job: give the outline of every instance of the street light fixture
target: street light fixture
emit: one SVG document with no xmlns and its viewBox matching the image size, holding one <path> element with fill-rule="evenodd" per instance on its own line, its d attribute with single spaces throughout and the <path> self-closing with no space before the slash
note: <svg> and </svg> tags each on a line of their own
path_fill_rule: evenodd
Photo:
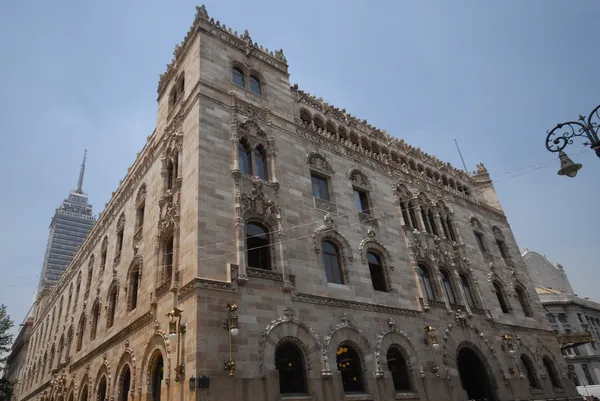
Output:
<svg viewBox="0 0 600 401">
<path fill-rule="evenodd" d="M 559 175 L 565 175 L 572 178 L 576 176 L 579 169 L 583 166 L 578 163 L 574 163 L 563 150 L 568 145 L 573 143 L 573 138 L 578 137 L 583 137 L 589 140 L 583 144 L 589 146 L 600 158 L 600 140 L 599 136 L 600 128 L 600 104 L 586 117 L 579 115 L 578 121 L 570 121 L 557 124 L 556 127 L 549 131 L 546 140 L 546 147 L 551 152 L 558 152 L 560 157 L 561 167 L 558 172 Z"/>
</svg>

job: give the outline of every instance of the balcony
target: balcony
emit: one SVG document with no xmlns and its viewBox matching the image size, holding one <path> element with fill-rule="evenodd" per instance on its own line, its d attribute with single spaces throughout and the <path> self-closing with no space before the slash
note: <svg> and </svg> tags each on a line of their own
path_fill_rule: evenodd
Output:
<svg viewBox="0 0 600 401">
<path fill-rule="evenodd" d="M 557 339 L 561 348 L 562 349 L 566 349 L 571 348 L 588 343 L 594 342 L 595 341 L 592 334 L 587 331 L 582 332 L 567 333 L 557 334 Z"/>
</svg>

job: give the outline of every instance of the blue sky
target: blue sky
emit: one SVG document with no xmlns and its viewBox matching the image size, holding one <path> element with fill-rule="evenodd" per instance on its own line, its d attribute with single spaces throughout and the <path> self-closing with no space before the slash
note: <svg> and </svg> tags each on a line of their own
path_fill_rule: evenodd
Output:
<svg viewBox="0 0 600 401">
<path fill-rule="evenodd" d="M 457 138 L 470 171 L 483 161 L 496 181 L 496 188 L 520 247 L 535 250 L 564 265 L 578 295 L 596 297 L 598 212 L 600 160 L 590 151 L 579 142 L 570 146 L 570 155 L 585 166 L 574 180 L 557 176 L 558 162 L 544 147 L 545 131 L 559 122 L 576 118 L 579 113 L 589 113 L 600 101 L 599 60 L 598 49 L 600 2 L 593 0 L 570 2 L 553 0 L 457 1 L 309 1 L 299 2 L 230 0 L 206 2 L 210 16 L 241 32 L 248 28 L 253 39 L 269 49 L 283 48 L 290 67 L 290 81 L 382 129 L 458 166 L 462 166 L 452 138 Z M 15 321 L 20 322 L 30 306 L 42 264 L 51 216 L 64 197 L 75 187 L 83 151 L 88 148 L 88 163 L 84 185 L 97 214 L 108 200 L 153 129 L 156 119 L 156 88 L 159 75 L 171 59 L 174 45 L 182 40 L 192 22 L 197 2 L 124 1 L 85 2 L 65 1 L 14 1 L 3 5 L 0 14 L 0 45 L 4 52 L 0 68 L 0 169 L 4 186 L 0 200 L 1 239 L 0 244 L 0 303 L 6 303 Z M 532 169 L 541 162 L 545 168 Z"/>
</svg>

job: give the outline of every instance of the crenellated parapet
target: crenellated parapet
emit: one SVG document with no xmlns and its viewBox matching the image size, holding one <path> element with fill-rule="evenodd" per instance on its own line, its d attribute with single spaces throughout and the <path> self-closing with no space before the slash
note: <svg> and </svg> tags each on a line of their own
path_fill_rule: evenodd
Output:
<svg viewBox="0 0 600 401">
<path fill-rule="evenodd" d="M 287 62 L 282 49 L 272 51 L 253 41 L 247 29 L 242 34 L 209 17 L 206 7 L 204 5 L 196 7 L 196 14 L 193 23 L 182 42 L 176 45 L 174 49 L 172 62 L 167 65 L 166 72 L 160 74 L 157 92 L 160 96 L 168 84 L 172 75 L 176 73 L 178 62 L 186 51 L 192 41 L 191 39 L 196 32 L 200 29 L 210 32 L 228 43 L 245 51 L 248 56 L 252 55 L 273 66 L 287 73 Z"/>
<path fill-rule="evenodd" d="M 376 140 L 379 148 L 388 149 L 380 155 L 385 158 L 393 159 L 391 152 L 398 151 L 404 156 L 414 158 L 416 162 L 421 162 L 434 169 L 448 172 L 456 180 L 461 180 L 466 184 L 470 184 L 471 175 L 454 167 L 449 163 L 440 160 L 436 157 L 423 151 L 419 148 L 410 145 L 403 140 L 388 134 L 385 130 L 379 129 L 373 126 L 365 119 L 360 119 L 350 114 L 343 108 L 341 109 L 326 102 L 322 98 L 318 98 L 301 89 L 296 84 L 290 87 L 291 94 L 295 101 L 303 104 L 323 114 L 325 118 L 330 118 L 338 123 L 345 125 L 349 136 L 353 131 L 359 136 L 366 136 L 370 142 Z M 349 145 L 354 145 L 357 149 L 363 147 L 361 142 L 355 143 L 354 144 L 350 141 Z M 398 154 L 397 159 L 401 160 Z M 314 128 L 318 130 L 319 126 Z"/>
</svg>

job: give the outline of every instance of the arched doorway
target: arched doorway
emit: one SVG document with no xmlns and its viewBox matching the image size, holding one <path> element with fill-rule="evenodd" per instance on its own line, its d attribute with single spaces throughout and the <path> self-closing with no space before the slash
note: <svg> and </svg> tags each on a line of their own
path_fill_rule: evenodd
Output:
<svg viewBox="0 0 600 401">
<path fill-rule="evenodd" d="M 468 399 L 473 400 L 481 400 L 496 401 L 496 396 L 493 384 L 489 376 L 488 370 L 481 358 L 474 350 L 468 347 L 462 347 L 458 353 L 457 358 L 457 364 L 463 389 L 467 392 Z"/>
</svg>

